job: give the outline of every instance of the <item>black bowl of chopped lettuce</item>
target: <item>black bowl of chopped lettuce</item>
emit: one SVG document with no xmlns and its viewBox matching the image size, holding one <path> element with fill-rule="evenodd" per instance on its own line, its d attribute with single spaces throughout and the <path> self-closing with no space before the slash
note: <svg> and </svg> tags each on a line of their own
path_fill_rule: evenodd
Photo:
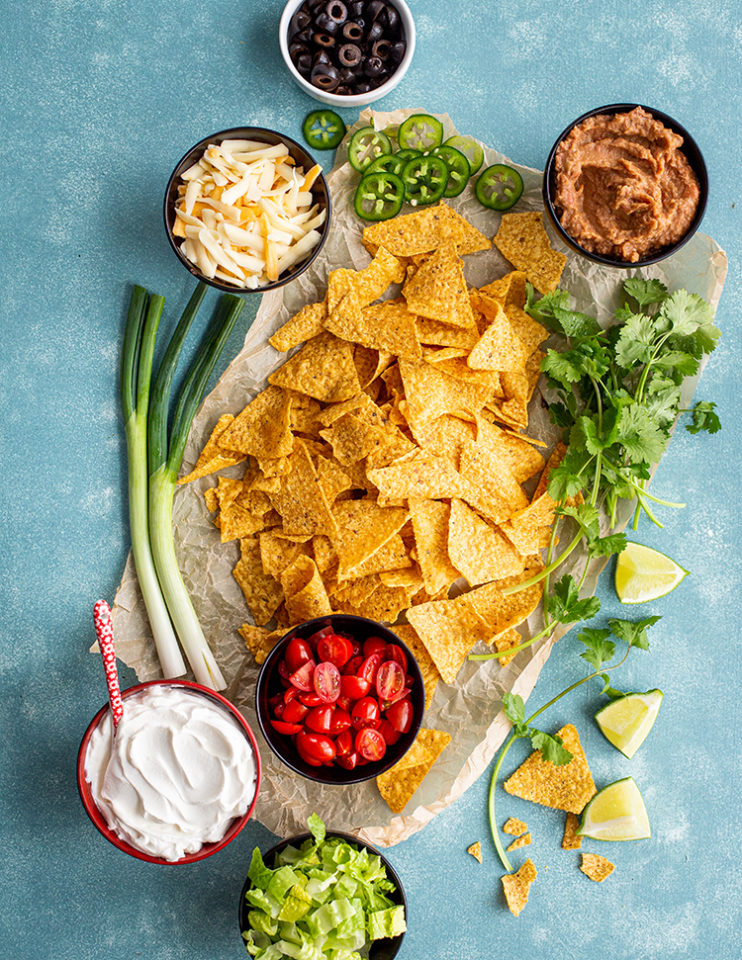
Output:
<svg viewBox="0 0 742 960">
<path fill-rule="evenodd" d="M 239 924 L 243 942 L 252 956 L 259 960 L 265 954 L 272 958 L 303 956 L 302 948 L 318 960 L 331 956 L 360 953 L 372 960 L 391 960 L 398 954 L 406 929 L 407 902 L 400 878 L 386 858 L 373 846 L 345 833 L 333 832 L 327 834 L 320 818 L 313 814 L 307 822 L 311 832 L 291 837 L 275 845 L 263 857 L 256 847 L 239 903 Z"/>
</svg>

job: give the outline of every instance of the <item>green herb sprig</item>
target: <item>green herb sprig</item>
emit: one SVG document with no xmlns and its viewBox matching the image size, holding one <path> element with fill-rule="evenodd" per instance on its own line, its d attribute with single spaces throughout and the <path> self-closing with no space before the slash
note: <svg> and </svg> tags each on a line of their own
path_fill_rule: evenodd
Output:
<svg viewBox="0 0 742 960">
<path fill-rule="evenodd" d="M 649 650 L 648 629 L 660 620 L 660 616 L 651 616 L 638 621 L 622 619 L 609 619 L 607 628 L 585 628 L 576 636 L 585 649 L 579 656 L 594 668 L 592 673 L 567 687 L 526 719 L 524 700 L 518 695 L 507 693 L 503 698 L 504 713 L 513 725 L 511 732 L 500 751 L 493 769 L 488 798 L 490 831 L 499 857 L 505 869 L 511 873 L 512 867 L 503 846 L 496 818 L 495 804 L 497 784 L 504 760 L 513 744 L 520 739 L 530 739 L 533 748 L 541 751 L 543 759 L 559 766 L 567 764 L 573 756 L 564 746 L 561 738 L 535 727 L 533 721 L 569 693 L 592 679 L 601 679 L 603 683 L 602 693 L 613 699 L 624 695 L 609 685 L 609 674 L 623 664 L 633 648 Z M 611 636 L 626 643 L 626 650 L 622 658 L 611 666 L 606 666 L 615 658 L 616 644 Z"/>
</svg>

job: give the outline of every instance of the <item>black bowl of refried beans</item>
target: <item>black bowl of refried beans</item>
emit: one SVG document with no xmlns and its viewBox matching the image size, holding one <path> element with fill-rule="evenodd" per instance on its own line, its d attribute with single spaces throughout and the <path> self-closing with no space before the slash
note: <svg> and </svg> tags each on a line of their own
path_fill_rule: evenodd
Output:
<svg viewBox="0 0 742 960">
<path fill-rule="evenodd" d="M 544 206 L 556 230 L 572 249 L 597 263 L 622 268 L 645 266 L 661 261 L 681 248 L 698 229 L 704 214 L 708 192 L 708 179 L 705 163 L 696 142 L 678 122 L 658 110 L 635 104 L 614 104 L 585 112 L 562 132 L 550 152 L 544 173 L 543 192 Z"/>
</svg>

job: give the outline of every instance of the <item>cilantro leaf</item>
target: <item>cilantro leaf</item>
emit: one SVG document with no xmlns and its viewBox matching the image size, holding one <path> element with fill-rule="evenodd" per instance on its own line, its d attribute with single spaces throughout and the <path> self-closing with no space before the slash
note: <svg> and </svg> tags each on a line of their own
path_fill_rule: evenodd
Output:
<svg viewBox="0 0 742 960">
<path fill-rule="evenodd" d="M 528 728 L 524 721 L 525 719 L 525 707 L 523 699 L 519 695 L 508 692 L 503 697 L 503 706 L 506 717 L 510 720 L 513 726 L 513 732 L 516 737 L 521 737 L 528 736 Z"/>
<path fill-rule="evenodd" d="M 580 358 L 575 356 L 571 350 L 563 353 L 553 349 L 549 349 L 541 362 L 541 369 L 553 380 L 568 389 L 571 384 L 579 382 L 584 375 Z"/>
<path fill-rule="evenodd" d="M 628 279 L 624 282 L 623 287 L 626 294 L 636 300 L 641 307 L 663 302 L 668 297 L 668 291 L 666 286 L 659 280 L 655 278 L 645 280 L 638 277 Z"/>
<path fill-rule="evenodd" d="M 555 306 L 552 311 L 553 318 L 558 323 L 562 333 L 569 338 L 593 337 L 601 332 L 601 327 L 593 317 L 576 311 L 569 310 L 559 306 Z"/>
<path fill-rule="evenodd" d="M 659 621 L 662 617 L 654 615 L 635 622 L 625 619 L 609 619 L 608 623 L 613 634 L 619 639 L 624 641 L 631 647 L 637 647 L 644 650 L 649 650 L 649 643 L 647 635 L 647 630 Z"/>
<path fill-rule="evenodd" d="M 627 316 L 619 334 L 615 348 L 616 360 L 623 369 L 629 370 L 638 364 L 644 364 L 649 361 L 652 353 L 652 346 L 657 336 L 657 328 L 655 319 L 644 314 L 636 314 L 632 313 Z"/>
<path fill-rule="evenodd" d="M 575 506 L 571 506 L 565 505 L 558 508 L 558 514 L 572 517 L 579 525 L 588 541 L 591 542 L 599 536 L 599 523 L 600 517 L 597 508 L 591 504 L 587 503 L 583 503 Z"/>
<path fill-rule="evenodd" d="M 581 474 L 583 470 L 592 457 L 584 451 L 573 448 L 569 448 L 561 463 L 550 471 L 547 487 L 549 494 L 557 501 L 562 501 L 576 494 L 583 488 L 584 484 Z"/>
<path fill-rule="evenodd" d="M 618 423 L 617 439 L 632 461 L 641 461 L 651 464 L 658 462 L 664 453 L 668 438 L 653 421 L 646 407 L 637 402 L 633 402 L 622 409 Z"/>
<path fill-rule="evenodd" d="M 721 423 L 719 418 L 715 411 L 716 405 L 714 402 L 706 401 L 698 401 L 692 409 L 692 423 L 686 425 L 686 430 L 694 435 L 702 431 L 706 431 L 711 434 L 714 434 L 721 430 Z"/>
<path fill-rule="evenodd" d="M 610 679 L 607 673 L 600 674 L 600 679 L 603 680 L 604 686 L 601 692 L 603 695 L 607 696 L 612 700 L 621 698 L 626 695 L 623 692 L 611 687 L 610 684 Z"/>
<path fill-rule="evenodd" d="M 600 611 L 600 600 L 594 596 L 580 599 L 578 589 L 573 577 L 567 574 L 555 583 L 552 593 L 546 597 L 545 605 L 548 613 L 552 619 L 565 624 L 591 619 Z"/>
<path fill-rule="evenodd" d="M 570 762 L 573 757 L 572 753 L 565 748 L 561 737 L 548 734 L 542 731 L 534 729 L 530 736 L 532 745 L 536 749 L 541 751 L 543 759 L 558 766 L 562 766 Z"/>
<path fill-rule="evenodd" d="M 585 628 L 578 634 L 577 638 L 587 648 L 580 656 L 594 667 L 596 672 L 600 670 L 603 665 L 613 659 L 615 652 L 615 643 L 607 639 L 611 634 L 611 630 L 606 628 Z"/>
<path fill-rule="evenodd" d="M 680 388 L 672 378 L 655 375 L 649 382 L 644 403 L 651 417 L 662 427 L 667 427 L 674 421 L 679 409 L 681 393 Z"/>
<path fill-rule="evenodd" d="M 684 290 L 677 290 L 663 302 L 660 313 L 670 324 L 672 332 L 680 336 L 685 336 L 695 333 L 699 328 L 714 324 L 714 311 L 710 304 L 697 295 Z"/>
<path fill-rule="evenodd" d="M 606 446 L 598 434 L 598 425 L 594 420 L 587 416 L 580 416 L 574 425 L 570 433 L 570 447 L 577 447 L 585 449 L 591 454 L 596 454 Z"/>
<path fill-rule="evenodd" d="M 671 370 L 681 378 L 694 375 L 698 370 L 699 362 L 697 358 L 690 354 L 677 350 L 667 350 L 659 355 L 654 361 L 654 366 Z"/>
<path fill-rule="evenodd" d="M 527 282 L 525 311 L 531 316 L 549 329 L 566 337 L 571 338 L 593 337 L 601 333 L 601 328 L 597 321 L 591 316 L 569 309 L 569 292 L 558 289 L 536 300 L 533 286 Z"/>
<path fill-rule="evenodd" d="M 604 537 L 599 537 L 590 542 L 588 546 L 589 553 L 592 557 L 605 556 L 611 556 L 622 552 L 627 547 L 627 539 L 625 533 L 619 533 L 615 534 L 610 534 Z"/>
</svg>

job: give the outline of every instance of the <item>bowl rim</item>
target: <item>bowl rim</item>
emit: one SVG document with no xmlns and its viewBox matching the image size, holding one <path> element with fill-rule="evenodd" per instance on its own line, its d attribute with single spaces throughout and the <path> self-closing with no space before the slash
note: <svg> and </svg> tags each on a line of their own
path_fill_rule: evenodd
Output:
<svg viewBox="0 0 742 960">
<path fill-rule="evenodd" d="M 425 689 L 421 671 L 414 654 L 392 628 L 373 620 L 356 615 L 339 613 L 333 613 L 305 621 L 290 628 L 274 646 L 261 667 L 255 687 L 255 707 L 258 725 L 266 743 L 282 763 L 295 773 L 313 782 L 335 787 L 343 787 L 368 781 L 387 771 L 403 758 L 412 746 L 421 727 L 425 710 Z M 394 754 L 394 745 L 390 749 L 391 757 L 375 763 L 369 763 L 350 771 L 339 780 L 332 780 L 323 775 L 325 767 L 317 767 L 315 772 L 310 773 L 300 767 L 276 748 L 266 730 L 269 719 L 263 712 L 260 701 L 263 688 L 267 685 L 268 675 L 297 631 L 302 630 L 310 633 L 320 629 L 336 618 L 358 622 L 372 627 L 374 631 L 389 635 L 395 639 L 388 641 L 399 645 L 407 656 L 408 672 L 413 672 L 417 685 L 419 700 L 415 701 L 416 706 L 422 701 L 423 707 L 406 736 L 411 740 L 403 753 Z M 334 766 L 328 769 L 338 769 Z"/>
<path fill-rule="evenodd" d="M 323 170 L 306 147 L 287 135 L 267 127 L 255 126 L 240 126 L 225 129 L 204 137 L 188 149 L 176 163 L 166 183 L 163 201 L 163 216 L 166 235 L 170 246 L 180 262 L 196 279 L 220 291 L 237 295 L 260 294 L 281 288 L 303 274 L 320 254 L 328 237 L 332 210 L 331 195 Z M 287 276 L 253 289 L 233 286 L 214 278 L 206 278 L 181 252 L 175 240 L 169 220 L 171 205 L 170 195 L 174 184 L 180 176 L 181 169 L 193 154 L 206 148 L 210 143 L 230 139 L 259 139 L 262 134 L 284 143 L 289 148 L 289 152 L 297 151 L 303 163 L 303 155 L 312 163 L 320 166 L 320 172 L 311 189 L 315 191 L 317 182 L 321 184 L 326 202 L 326 218 L 320 229 L 320 240 L 309 256 L 298 264 Z M 266 143 L 274 142 L 269 139 Z"/>
<path fill-rule="evenodd" d="M 404 57 L 388 80 L 373 90 L 364 93 L 344 96 L 318 90 L 298 72 L 288 52 L 288 24 L 292 16 L 306 0 L 288 0 L 281 16 L 279 27 L 279 45 L 284 62 L 292 77 L 299 87 L 311 97 L 324 103 L 338 107 L 352 107 L 365 106 L 381 98 L 392 91 L 403 79 L 408 70 L 415 52 L 416 40 L 416 29 L 413 15 L 405 0 L 389 0 L 399 13 L 404 25 L 407 45 Z"/>
<path fill-rule="evenodd" d="M 544 169 L 542 185 L 542 199 L 552 224 L 564 242 L 574 251 L 592 261 L 602 265 L 623 269 L 639 268 L 661 262 L 681 249 L 696 233 L 704 217 L 709 195 L 708 171 L 703 155 L 696 141 L 683 125 L 663 111 L 637 102 L 609 104 L 586 111 L 562 130 L 549 152 Z M 612 114 L 631 111 L 638 106 L 682 137 L 684 142 L 681 148 L 699 181 L 699 202 L 688 230 L 677 242 L 652 255 L 633 262 L 616 259 L 589 251 L 583 247 L 564 229 L 557 214 L 552 197 L 552 183 L 556 154 L 564 138 L 580 123 L 591 117 L 605 113 Z"/>
<path fill-rule="evenodd" d="M 404 907 L 406 921 L 408 914 L 408 905 L 406 893 L 401 879 L 398 873 L 382 851 L 372 844 L 353 834 L 328 829 L 326 833 L 326 839 L 337 838 L 368 849 L 372 854 L 379 856 L 386 869 L 388 878 L 394 882 L 401 902 Z M 292 835 L 276 843 L 261 856 L 266 863 L 287 846 L 293 844 L 299 845 L 313 836 L 309 831 L 304 833 Z M 238 906 L 238 924 L 241 941 L 245 942 L 241 935 L 245 929 L 242 924 L 242 912 L 246 893 L 253 883 L 247 876 L 240 895 Z M 387 960 L 391 960 L 399 952 L 406 930 L 392 938 L 384 938 L 389 944 L 394 944 L 393 952 L 389 954 Z M 372 941 L 371 951 L 374 943 L 383 941 Z M 369 960 L 374 960 L 372 953 Z"/>
<path fill-rule="evenodd" d="M 76 778 L 78 794 L 84 809 L 96 829 L 113 845 L 128 855 L 146 862 L 174 866 L 195 862 L 205 859 L 228 845 L 243 829 L 254 813 L 262 778 L 262 766 L 258 744 L 255 735 L 247 721 L 233 704 L 218 692 L 194 682 L 177 678 L 140 682 L 121 692 L 122 701 L 144 689 L 153 686 L 180 686 L 206 696 L 228 709 L 242 729 L 251 746 L 255 759 L 256 772 L 254 796 L 245 814 L 234 819 L 227 829 L 222 839 L 213 843 L 206 843 L 197 851 L 174 861 L 153 856 L 132 846 L 116 834 L 108 825 L 102 813 L 93 798 L 90 784 L 85 775 L 85 759 L 92 734 L 110 708 L 107 701 L 96 713 L 86 729 L 79 746 L 76 767 Z"/>
</svg>

